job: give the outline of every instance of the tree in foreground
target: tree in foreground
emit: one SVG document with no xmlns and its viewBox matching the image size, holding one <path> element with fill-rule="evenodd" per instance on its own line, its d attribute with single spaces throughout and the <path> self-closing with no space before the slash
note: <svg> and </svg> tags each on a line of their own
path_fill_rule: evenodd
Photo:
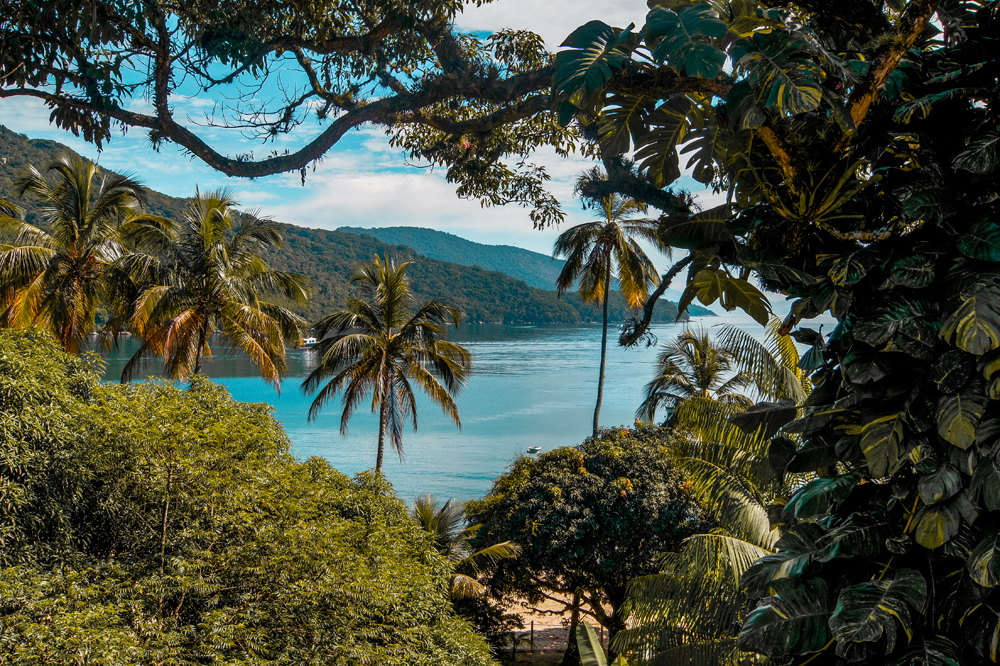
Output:
<svg viewBox="0 0 1000 666">
<path fill-rule="evenodd" d="M 43 206 L 40 225 L 32 225 L 20 217 L 12 205 L 0 210 L 0 279 L 6 284 L 0 292 L 3 326 L 23 327 L 37 324 L 48 328 L 66 351 L 79 351 L 94 328 L 98 306 L 108 289 L 115 288 L 106 267 L 124 254 L 120 233 L 122 223 L 137 212 L 146 197 L 143 187 L 132 178 L 110 172 L 104 173 L 95 165 L 77 156 L 64 156 L 48 165 L 44 174 L 33 167 L 16 181 L 17 195 L 36 197 Z"/>
<path fill-rule="evenodd" d="M 600 209 L 603 219 L 577 225 L 560 234 L 555 243 L 553 253 L 555 257 L 565 257 L 565 263 L 556 281 L 557 291 L 561 295 L 578 283 L 581 298 L 588 303 L 596 301 L 602 303 L 602 337 L 597 399 L 593 419 L 593 435 L 598 433 L 605 375 L 610 292 L 612 280 L 616 280 L 622 293 L 630 307 L 637 307 L 646 300 L 649 284 L 658 281 L 654 266 L 637 241 L 639 239 L 656 243 L 658 225 L 655 220 L 633 218 L 646 210 L 642 204 L 621 195 L 614 194 L 591 201 L 593 207 Z M 578 192 L 588 180 L 600 180 L 604 176 L 596 169 L 581 177 Z"/>
<path fill-rule="evenodd" d="M 349 480 L 318 458 L 296 461 L 283 430 L 266 405 L 236 402 L 222 389 L 199 375 L 185 391 L 167 383 L 106 384 L 86 358 L 62 353 L 43 330 L 0 331 L 0 383 L 5 389 L 0 411 L 8 435 L 0 444 L 10 464 L 0 469 L 6 499 L 0 507 L 0 619 L 4 664 L 80 663 L 120 666 L 139 663 L 360 663 L 483 666 L 494 664 L 485 641 L 454 613 L 445 582 L 454 565 L 434 550 L 385 481 L 366 473 Z"/>
<path fill-rule="evenodd" d="M 410 514 L 419 526 L 432 536 L 435 549 L 455 563 L 456 570 L 450 581 L 450 593 L 453 600 L 481 597 L 486 588 L 476 579 L 483 566 L 508 558 L 516 558 L 520 553 L 520 548 L 515 542 L 507 541 L 474 549 L 471 544 L 482 525 L 468 525 L 463 504 L 450 499 L 439 507 L 433 496 L 426 495 L 415 500 Z"/>
<path fill-rule="evenodd" d="M 132 379 L 151 356 L 162 356 L 166 375 L 179 380 L 201 373 L 205 357 L 210 355 L 212 336 L 218 331 L 227 347 L 248 357 L 277 388 L 286 369 L 285 344 L 299 338 L 305 322 L 281 303 L 305 303 L 308 297 L 308 277 L 270 269 L 260 256 L 266 249 L 281 247 L 281 238 L 273 220 L 235 211 L 236 201 L 225 191 L 197 193 L 179 226 L 161 218 L 137 217 L 122 228 L 122 238 L 133 250 L 112 265 L 113 274 L 121 276 L 110 301 L 119 316 L 108 323 L 111 336 L 124 327 L 143 339 L 143 344 L 122 370 L 122 382 Z"/>
<path fill-rule="evenodd" d="M 704 529 L 702 513 L 681 473 L 673 466 L 671 448 L 676 442 L 670 430 L 645 425 L 631 429 L 606 429 L 580 446 L 559 448 L 534 458 L 520 457 L 494 483 L 492 490 L 482 499 L 465 504 L 470 520 L 482 524 L 475 543 L 490 543 L 506 540 L 516 541 L 523 551 L 517 560 L 502 560 L 489 570 L 485 582 L 493 595 L 511 602 L 521 598 L 535 604 L 550 599 L 572 613 L 572 630 L 582 616 L 593 618 L 613 636 L 626 626 L 621 612 L 629 579 L 656 572 L 655 555 L 676 549 L 685 538 Z M 575 663 L 573 633 L 564 663 Z"/>
<path fill-rule="evenodd" d="M 784 430 L 767 449 L 777 483 L 793 463 L 815 470 L 817 476 L 770 514 L 781 533 L 776 552 L 758 561 L 742 578 L 747 593 L 763 599 L 744 621 L 738 645 L 788 664 L 908 664 L 977 666 L 996 661 L 1000 613 L 1000 545 L 996 527 L 1000 501 L 1000 327 L 999 58 L 1000 5 L 996 2 L 917 0 L 909 2 L 800 2 L 771 7 L 751 2 L 656 6 L 640 32 L 614 29 L 596 20 L 577 30 L 557 58 L 557 83 L 571 116 L 600 119 L 602 137 L 622 137 L 623 150 L 606 142 L 605 159 L 613 166 L 628 149 L 649 157 L 640 164 L 646 185 L 662 186 L 677 177 L 680 153 L 690 154 L 695 176 L 731 194 L 724 206 L 664 219 L 663 240 L 693 252 L 682 304 L 695 299 L 753 310 L 762 300 L 745 281 L 755 273 L 764 288 L 788 295 L 793 303 L 781 330 L 808 344 L 814 391 L 798 410 L 767 402 L 746 413 L 745 426 Z M 838 322 L 828 336 L 799 324 L 828 311 Z M 614 90 L 619 77 L 645 76 L 650 86 Z"/>
<path fill-rule="evenodd" d="M 397 265 L 386 255 L 360 267 L 351 280 L 365 291 L 367 299 L 349 298 L 345 309 L 327 315 L 313 327 L 320 340 L 316 347 L 319 358 L 317 366 L 302 384 L 302 390 L 307 393 L 315 391 L 325 382 L 310 406 L 309 420 L 316 418 L 325 404 L 342 392 L 341 433 L 346 435 L 350 418 L 365 397 L 371 395 L 373 412 L 379 412 L 379 431 L 375 472 L 381 474 L 386 437 L 402 461 L 403 453 L 402 432 L 408 418 L 417 429 L 417 413 L 411 381 L 417 384 L 461 428 L 461 423 L 453 395 L 464 386 L 471 367 L 471 355 L 462 347 L 445 339 L 447 323 L 459 325 L 460 312 L 433 298 L 411 312 L 413 297 L 405 272 L 411 261 Z"/>
</svg>

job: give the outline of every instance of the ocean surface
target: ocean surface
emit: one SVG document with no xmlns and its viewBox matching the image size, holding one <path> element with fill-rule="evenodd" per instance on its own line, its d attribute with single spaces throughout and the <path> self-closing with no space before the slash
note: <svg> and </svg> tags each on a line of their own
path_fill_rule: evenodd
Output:
<svg viewBox="0 0 1000 666">
<path fill-rule="evenodd" d="M 464 325 L 449 332 L 449 339 L 466 347 L 473 355 L 473 369 L 466 388 L 456 397 L 462 423 L 460 430 L 421 392 L 417 397 L 418 430 L 405 429 L 403 461 L 387 448 L 383 472 L 405 502 L 428 492 L 439 498 L 481 498 L 514 459 L 536 445 L 544 451 L 581 443 L 591 432 L 598 374 L 601 331 L 600 325 L 505 326 L 497 325 Z M 328 404 L 317 420 L 306 420 L 312 396 L 304 395 L 298 386 L 317 363 L 314 351 L 288 350 L 289 372 L 279 392 L 258 377 L 255 367 L 243 358 L 227 355 L 225 349 L 216 345 L 204 371 L 212 380 L 225 386 L 236 400 L 269 403 L 286 430 L 296 457 L 322 456 L 344 474 L 352 475 L 375 466 L 378 417 L 368 411 L 370 402 L 361 406 L 350 421 L 347 436 L 341 436 L 339 399 Z M 603 426 L 631 425 L 645 385 L 651 379 L 657 352 L 656 347 L 627 349 L 616 346 L 617 330 L 610 328 L 604 397 L 600 419 Z M 758 336 L 764 328 L 741 313 L 693 319 L 690 325 L 709 327 L 725 322 L 736 324 Z M 128 340 L 107 355 L 106 379 L 115 381 L 137 344 Z M 662 343 L 684 330 L 681 324 L 660 324 L 650 328 Z M 155 373 L 159 366 L 152 362 L 148 371 Z"/>
</svg>

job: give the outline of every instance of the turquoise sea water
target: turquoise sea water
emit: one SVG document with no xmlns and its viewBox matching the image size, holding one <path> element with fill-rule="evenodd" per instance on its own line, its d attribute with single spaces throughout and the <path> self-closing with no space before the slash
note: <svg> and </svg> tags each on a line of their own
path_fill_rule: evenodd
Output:
<svg viewBox="0 0 1000 666">
<path fill-rule="evenodd" d="M 387 449 L 383 471 L 401 498 L 409 502 L 417 495 L 431 493 L 442 499 L 482 497 L 515 457 L 538 445 L 543 451 L 579 443 L 590 434 L 596 393 L 601 330 L 599 325 L 527 326 L 472 325 L 453 329 L 448 337 L 473 352 L 473 372 L 465 389 L 456 398 L 462 422 L 461 431 L 438 408 L 421 394 L 417 398 L 418 430 L 407 429 L 404 434 L 404 461 Z M 315 352 L 289 349 L 289 375 L 283 382 L 280 394 L 257 376 L 255 368 L 245 359 L 228 356 L 218 347 L 204 370 L 215 381 L 226 386 L 236 400 L 271 403 L 276 417 L 283 423 L 297 457 L 321 456 L 349 476 L 374 466 L 378 418 L 363 406 L 350 421 L 348 436 L 341 436 L 339 400 L 328 405 L 316 421 L 306 421 L 311 398 L 300 391 L 299 384 L 315 365 Z M 617 331 L 609 329 L 609 347 L 601 425 L 631 424 L 645 384 L 651 379 L 656 348 L 620 349 L 615 343 Z M 126 343 L 108 355 L 107 379 L 115 381 L 135 345 Z M 763 328 L 744 316 L 696 318 L 692 324 L 710 326 L 726 321 L 737 324 L 758 335 Z M 651 330 L 663 341 L 679 333 L 682 325 L 657 325 Z"/>
</svg>

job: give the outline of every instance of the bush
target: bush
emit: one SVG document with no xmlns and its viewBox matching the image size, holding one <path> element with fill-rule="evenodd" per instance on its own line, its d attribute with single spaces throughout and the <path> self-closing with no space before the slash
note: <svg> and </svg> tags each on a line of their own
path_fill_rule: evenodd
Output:
<svg viewBox="0 0 1000 666">
<path fill-rule="evenodd" d="M 452 565 L 434 551 L 386 482 L 364 473 L 351 481 L 320 459 L 295 462 L 280 424 L 271 417 L 268 405 L 235 403 L 223 389 L 198 376 L 187 391 L 165 383 L 101 385 L 89 361 L 64 354 L 40 332 L 0 332 L 0 528 L 4 557 L 0 571 L 0 650 L 11 663 L 266 663 L 492 664 L 486 642 L 452 611 L 446 586 Z"/>
</svg>

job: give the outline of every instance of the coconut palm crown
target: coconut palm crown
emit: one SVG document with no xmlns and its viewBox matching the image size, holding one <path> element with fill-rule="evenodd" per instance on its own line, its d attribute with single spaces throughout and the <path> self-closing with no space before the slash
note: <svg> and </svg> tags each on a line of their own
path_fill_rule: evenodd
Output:
<svg viewBox="0 0 1000 666">
<path fill-rule="evenodd" d="M 553 256 L 565 258 L 565 264 L 556 281 L 557 293 L 561 295 L 577 284 L 582 299 L 586 302 L 603 302 L 601 357 L 598 384 L 598 393 L 593 422 L 593 433 L 597 432 L 602 401 L 606 362 L 608 319 L 609 315 L 608 296 L 613 279 L 617 281 L 621 292 L 631 308 L 638 308 L 646 301 L 649 286 L 658 284 L 658 275 L 655 267 L 638 242 L 640 238 L 658 244 L 658 224 L 656 220 L 634 217 L 644 212 L 644 206 L 636 201 L 616 194 L 589 200 L 590 206 L 601 211 L 602 218 L 572 227 L 561 234 L 554 244 Z M 580 196 L 592 181 L 604 179 L 604 175 L 596 168 L 579 177 L 575 190 Z"/>
<path fill-rule="evenodd" d="M 9 327 L 40 325 L 50 330 L 66 351 L 75 352 L 82 348 L 87 336 L 94 330 L 97 309 L 109 285 L 106 267 L 124 254 L 120 233 L 122 223 L 135 214 L 145 201 L 145 190 L 139 182 L 128 176 L 105 171 L 77 156 L 65 155 L 50 163 L 44 173 L 32 166 L 15 181 L 17 196 L 34 196 L 42 204 L 40 224 L 27 223 L 20 208 L 8 202 L 0 207 L 0 281 L 5 285 L 0 291 L 0 324 Z"/>
<path fill-rule="evenodd" d="M 347 435 L 349 419 L 364 399 L 371 395 L 371 411 L 379 413 L 379 431 L 375 470 L 381 474 L 386 437 L 401 461 L 403 457 L 402 432 L 407 419 L 417 429 L 417 414 L 412 382 L 422 389 L 461 428 L 457 407 L 452 396 L 464 386 L 471 366 L 471 354 L 461 346 L 444 340 L 446 323 L 459 324 L 461 313 L 438 299 L 429 300 L 412 312 L 413 296 L 405 271 L 412 262 L 397 264 L 387 255 L 382 259 L 376 255 L 372 262 L 361 266 L 350 280 L 365 291 L 366 299 L 348 298 L 345 308 L 324 317 L 313 327 L 320 341 L 315 348 L 319 356 L 318 364 L 301 386 L 306 394 L 319 390 L 309 410 L 309 420 L 315 419 L 329 401 L 342 394 L 341 434 Z"/>
<path fill-rule="evenodd" d="M 142 345 L 123 370 L 122 382 L 130 380 L 150 357 L 161 356 L 167 376 L 182 379 L 201 372 L 205 356 L 210 356 L 212 335 L 219 332 L 226 347 L 249 358 L 277 389 L 286 369 L 285 344 L 300 338 L 305 322 L 281 303 L 305 303 L 308 297 L 308 277 L 270 269 L 260 255 L 268 248 L 281 247 L 281 238 L 274 221 L 251 213 L 238 213 L 234 208 L 239 204 L 224 190 L 203 193 L 197 191 L 179 226 L 165 219 L 146 216 L 136 218 L 123 226 L 123 239 L 133 250 L 110 267 L 116 274 L 128 277 L 114 281 L 118 288 L 110 299 L 118 315 L 108 323 L 111 336 L 124 328 L 144 338 Z"/>
</svg>

